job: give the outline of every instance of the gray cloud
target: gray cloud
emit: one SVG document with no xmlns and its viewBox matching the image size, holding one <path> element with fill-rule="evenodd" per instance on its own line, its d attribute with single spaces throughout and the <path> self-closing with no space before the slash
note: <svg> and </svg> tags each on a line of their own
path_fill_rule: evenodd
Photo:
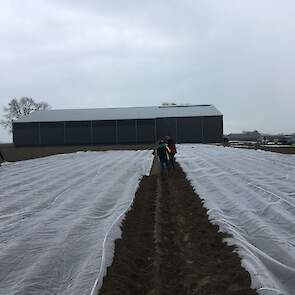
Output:
<svg viewBox="0 0 295 295">
<path fill-rule="evenodd" d="M 117 106 L 155 105 L 168 100 L 180 103 L 214 103 L 224 114 L 225 132 L 255 129 L 267 132 L 294 132 L 295 89 L 293 84 L 295 64 L 295 22 L 294 18 L 295 6 L 293 1 L 262 0 L 258 1 L 250 0 L 159 1 L 111 0 L 105 1 L 41 0 L 37 1 L 3 0 L 0 5 L 0 38 L 1 42 L 0 55 L 0 109 L 13 97 L 31 96 L 37 100 L 45 100 L 55 108 L 75 108 Z M 0 141 L 8 138 L 1 129 Z"/>
</svg>

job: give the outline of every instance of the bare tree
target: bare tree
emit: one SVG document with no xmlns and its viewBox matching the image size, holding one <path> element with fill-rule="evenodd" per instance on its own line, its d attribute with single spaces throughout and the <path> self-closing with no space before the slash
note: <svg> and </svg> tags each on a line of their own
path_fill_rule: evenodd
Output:
<svg viewBox="0 0 295 295">
<path fill-rule="evenodd" d="M 12 131 L 12 125 L 13 121 L 21 118 L 35 111 L 45 110 L 50 108 L 50 106 L 45 102 L 35 102 L 32 98 L 28 97 L 23 97 L 19 99 L 11 99 L 11 100 L 8 104 L 8 106 L 3 108 L 4 112 L 4 118 L 0 123 L 4 128 L 8 129 L 11 134 Z"/>
</svg>

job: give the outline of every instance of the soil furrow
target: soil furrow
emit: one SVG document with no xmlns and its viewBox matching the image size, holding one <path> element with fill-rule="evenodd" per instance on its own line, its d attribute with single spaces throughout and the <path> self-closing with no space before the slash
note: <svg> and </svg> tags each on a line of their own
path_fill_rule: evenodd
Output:
<svg viewBox="0 0 295 295">
<path fill-rule="evenodd" d="M 156 187 L 156 176 L 149 176 L 142 179 L 140 186 L 136 194 L 131 210 L 129 210 L 122 225 L 122 238 L 115 242 L 115 254 L 112 265 L 108 268 L 107 275 L 104 279 L 103 285 L 99 294 L 125 295 L 134 294 L 148 294 L 154 287 L 154 270 L 155 252 L 154 231 Z"/>
<path fill-rule="evenodd" d="M 109 267 L 102 287 L 99 294 L 128 294 L 169 295 L 173 294 L 182 295 L 218 295 L 253 295 L 258 293 L 250 288 L 250 276 L 241 266 L 241 261 L 233 246 L 229 246 L 223 241 L 226 236 L 218 231 L 218 227 L 208 221 L 207 211 L 187 180 L 181 168 L 177 165 L 176 169 L 171 171 L 163 177 L 157 175 L 153 175 L 144 178 L 136 195 L 132 209 L 128 212 L 122 227 L 122 239 L 116 242 L 115 254 L 113 264 Z"/>
</svg>

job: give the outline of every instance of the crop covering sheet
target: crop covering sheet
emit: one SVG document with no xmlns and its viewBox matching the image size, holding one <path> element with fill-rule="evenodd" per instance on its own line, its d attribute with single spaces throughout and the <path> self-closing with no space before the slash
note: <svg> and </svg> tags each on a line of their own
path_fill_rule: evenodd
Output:
<svg viewBox="0 0 295 295">
<path fill-rule="evenodd" d="M 0 169 L 0 294 L 11 295 L 40 295 L 44 294 L 77 295 L 90 294 L 100 271 L 104 240 L 117 218 L 128 209 L 133 199 L 140 180 L 142 176 L 149 173 L 153 158 L 151 151 L 109 151 L 105 152 L 83 152 L 72 154 L 59 155 L 3 165 Z"/>
<path fill-rule="evenodd" d="M 219 226 L 222 231 L 232 235 L 228 242 L 236 245 L 244 267 L 249 271 L 252 281 L 252 287 L 257 288 L 259 293 L 265 295 L 276 295 L 280 294 L 295 295 L 295 156 L 252 150 L 228 148 L 206 145 L 179 145 L 177 159 L 186 173 L 195 190 L 203 200 L 211 221 Z"/>
</svg>

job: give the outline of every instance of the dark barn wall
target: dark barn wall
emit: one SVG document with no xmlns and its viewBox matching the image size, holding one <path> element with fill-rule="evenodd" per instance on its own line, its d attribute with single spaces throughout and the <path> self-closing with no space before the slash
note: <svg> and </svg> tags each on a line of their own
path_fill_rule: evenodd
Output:
<svg viewBox="0 0 295 295">
<path fill-rule="evenodd" d="M 91 126 L 91 121 L 75 121 L 71 122 L 65 122 L 65 138 L 64 140 L 65 144 L 76 145 L 89 145 L 92 143 Z"/>
<path fill-rule="evenodd" d="M 203 128 L 204 132 L 203 141 L 205 143 L 210 143 L 223 142 L 223 121 L 222 116 L 213 116 L 209 117 L 203 117 Z"/>
<path fill-rule="evenodd" d="M 18 145 L 28 146 L 29 145 L 39 145 L 40 138 L 39 129 L 39 123 L 14 123 L 13 126 L 13 142 L 17 144 Z"/>
<path fill-rule="evenodd" d="M 118 120 L 117 123 L 117 143 L 120 144 L 127 144 L 136 143 L 136 120 Z"/>
<path fill-rule="evenodd" d="M 115 120 L 109 121 L 105 120 L 107 121 L 93 121 L 92 124 L 93 144 L 116 144 L 116 122 Z"/>
<path fill-rule="evenodd" d="M 141 120 L 137 120 L 137 143 L 154 143 L 156 139 L 155 128 L 155 119 L 139 119 Z"/>
<path fill-rule="evenodd" d="M 64 122 L 41 122 L 39 126 L 40 128 L 40 144 L 43 145 L 57 145 L 64 144 L 64 134 L 65 130 L 64 127 Z"/>
<path fill-rule="evenodd" d="M 86 145 L 109 144 L 137 144 L 154 143 L 167 135 L 171 136 L 178 143 L 214 143 L 223 141 L 223 116 L 212 116 L 210 117 L 189 117 L 167 118 L 148 119 L 132 120 L 115 120 L 93 121 L 56 122 L 26 123 L 13 123 L 13 139 L 16 146 L 53 145 Z"/>
<path fill-rule="evenodd" d="M 177 138 L 177 119 L 175 118 L 157 118 L 156 121 L 156 128 L 157 140 L 163 138 L 168 135 L 175 139 Z"/>
<path fill-rule="evenodd" d="M 184 117 L 182 118 L 177 118 L 177 139 L 176 139 L 178 143 L 202 143 L 203 139 L 202 124 L 202 117 Z"/>
<path fill-rule="evenodd" d="M 211 116 L 209 117 L 187 117 L 169 118 L 165 118 L 157 119 L 157 124 L 156 128 L 157 132 L 157 139 L 163 138 L 167 135 L 171 136 L 178 143 L 215 143 L 223 141 L 223 120 L 222 116 Z"/>
</svg>

